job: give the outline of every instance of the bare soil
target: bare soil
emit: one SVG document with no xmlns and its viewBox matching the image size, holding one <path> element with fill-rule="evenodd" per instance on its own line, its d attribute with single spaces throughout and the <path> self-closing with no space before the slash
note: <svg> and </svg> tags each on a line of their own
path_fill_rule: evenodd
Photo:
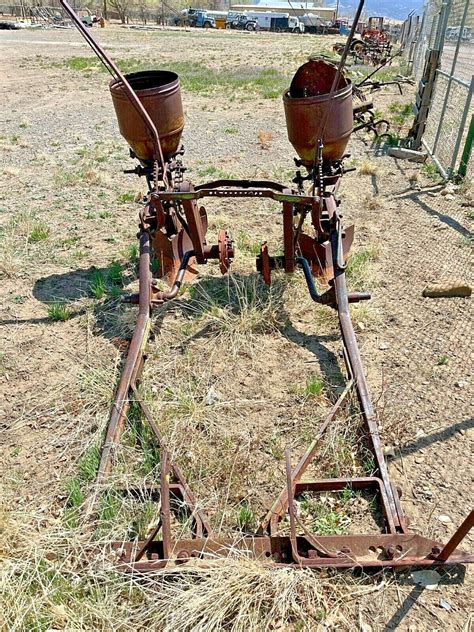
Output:
<svg viewBox="0 0 474 632">
<path fill-rule="evenodd" d="M 97 301 L 91 294 L 91 278 L 98 269 L 106 275 L 113 260 L 122 263 L 124 292 L 134 288 L 136 269 L 128 254 L 136 234 L 138 205 L 130 199 L 144 192 L 144 183 L 121 171 L 132 167 L 125 141 L 120 137 L 107 87 L 107 75 L 95 70 L 73 70 L 63 60 L 91 55 L 75 31 L 3 32 L 0 36 L 0 149 L 1 295 L 0 404 L 4 516 L 24 516 L 24 532 L 46 529 L 64 519 L 65 504 L 64 482 L 76 473 L 78 459 L 91 444 L 100 444 L 111 396 L 136 315 L 112 296 Z M 263 303 L 263 323 L 251 327 L 240 309 L 230 316 L 217 299 L 218 313 L 210 316 L 205 305 L 229 290 L 234 297 L 252 286 L 255 249 L 265 239 L 274 251 L 280 244 L 280 220 L 276 205 L 225 201 L 208 205 L 210 239 L 219 227 L 230 228 L 238 247 L 232 289 L 211 263 L 176 303 L 157 312 L 143 387 L 180 463 L 214 522 L 224 533 L 235 527 L 243 503 L 251 509 L 251 521 L 261 517 L 284 482 L 284 450 L 290 447 L 294 461 L 302 453 L 342 384 L 341 347 L 334 318 L 311 305 L 301 280 L 278 279 Z M 445 542 L 468 512 L 472 496 L 473 372 L 472 302 L 467 298 L 427 299 L 421 296 L 426 283 L 456 279 L 472 282 L 471 252 L 472 202 L 467 190 L 444 194 L 444 186 L 419 166 L 381 155 L 367 134 L 352 137 L 350 147 L 355 171 L 344 176 L 341 190 L 346 222 L 356 222 L 355 253 L 369 251 L 368 262 L 352 279 L 373 293 L 370 305 L 354 309 L 354 318 L 372 395 L 376 402 L 393 480 L 403 488 L 402 503 L 413 531 Z M 186 125 L 183 139 L 190 179 L 203 183 L 217 173 L 290 182 L 294 152 L 287 141 L 281 100 L 256 92 L 226 91 L 225 87 L 208 93 L 183 91 Z M 96 33 L 115 59 L 147 58 L 153 66 L 170 68 L 184 61 L 217 69 L 273 68 L 289 77 L 312 52 L 330 52 L 334 38 L 217 32 L 134 32 L 114 26 Z M 424 590 L 410 582 L 409 573 L 379 575 L 366 580 L 381 589 L 348 604 L 343 620 L 328 621 L 329 627 L 368 630 L 469 630 L 472 623 L 472 570 L 444 572 L 437 590 Z M 347 415 L 309 475 L 355 475 L 365 468 L 363 445 L 344 457 L 337 436 L 351 438 L 358 421 Z M 410 87 L 401 98 L 394 90 L 372 95 L 377 109 L 389 115 L 390 104 L 411 102 Z M 63 323 L 52 320 L 47 312 L 53 302 L 66 303 L 73 315 Z M 325 384 L 321 394 L 309 397 L 304 385 L 314 378 Z M 474 534 L 469 534 L 463 546 L 472 548 Z M 9 538 L 7 517 L 2 537 Z M 46 227 L 47 237 L 34 237 Z M 29 512 L 41 518 L 31 523 Z"/>
</svg>

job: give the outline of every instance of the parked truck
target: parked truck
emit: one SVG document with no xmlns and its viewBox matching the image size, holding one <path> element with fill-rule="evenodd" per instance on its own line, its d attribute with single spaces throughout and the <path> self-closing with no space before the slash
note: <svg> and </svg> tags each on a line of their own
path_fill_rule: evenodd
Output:
<svg viewBox="0 0 474 632">
<path fill-rule="evenodd" d="M 211 28 L 216 28 L 215 18 L 207 13 L 206 11 L 199 9 L 189 8 L 180 12 L 180 15 L 175 18 L 175 25 L 180 26 L 188 25 L 192 27 Z"/>
<path fill-rule="evenodd" d="M 226 28 L 231 29 L 243 30 L 250 31 L 254 31 L 259 30 L 259 26 L 256 20 L 250 17 L 244 13 L 234 13 L 233 11 L 231 15 L 230 11 L 228 17 L 226 21 Z"/>
<path fill-rule="evenodd" d="M 275 32 L 284 32 L 303 33 L 305 29 L 305 25 L 300 21 L 298 17 L 292 16 L 288 13 L 256 12 L 249 12 L 247 14 L 248 18 L 256 21 L 260 29 Z"/>
<path fill-rule="evenodd" d="M 311 14 L 306 14 L 298 18 L 304 25 L 304 29 L 306 33 L 319 34 L 325 34 L 327 33 L 331 23 L 327 20 L 323 19 L 317 15 Z"/>
</svg>

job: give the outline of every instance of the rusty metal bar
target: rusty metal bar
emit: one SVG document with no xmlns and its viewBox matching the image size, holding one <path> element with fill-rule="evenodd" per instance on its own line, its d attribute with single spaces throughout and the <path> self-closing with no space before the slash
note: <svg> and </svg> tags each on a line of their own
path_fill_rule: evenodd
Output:
<svg viewBox="0 0 474 632">
<path fill-rule="evenodd" d="M 451 538 L 444 546 L 440 553 L 434 558 L 441 561 L 447 561 L 460 543 L 474 526 L 474 510 L 471 511 L 460 526 L 458 528 Z"/>
<path fill-rule="evenodd" d="M 290 451 L 286 449 L 285 453 L 286 473 L 287 489 L 288 509 L 290 524 L 290 531 L 291 535 L 290 538 L 293 560 L 296 562 L 300 562 L 300 558 L 298 551 L 296 533 L 296 521 L 294 499 L 292 475 L 291 464 Z"/>
<path fill-rule="evenodd" d="M 152 193 L 152 198 L 167 201 L 197 200 L 206 197 L 228 197 L 251 198 L 269 198 L 279 202 L 289 202 L 301 204 L 312 204 L 319 201 L 318 196 L 302 195 L 286 188 L 282 185 L 270 181 L 230 180 L 221 180 L 196 186 L 193 191 L 161 191 Z"/>
<path fill-rule="evenodd" d="M 377 469 L 381 477 L 389 503 L 387 518 L 390 531 L 403 530 L 403 526 L 399 521 L 396 503 L 382 449 L 376 415 L 371 401 L 358 345 L 350 316 L 345 275 L 344 269 L 339 268 L 339 240 L 337 231 L 332 231 L 331 241 L 334 271 L 334 283 L 338 316 L 343 340 L 359 400 L 361 411 L 369 433 Z"/>
<path fill-rule="evenodd" d="M 293 205 L 288 202 L 283 202 L 283 231 L 284 253 L 284 258 L 285 272 L 290 273 L 294 272 L 295 268 L 295 242 L 294 238 L 295 234 L 293 216 Z"/>
<path fill-rule="evenodd" d="M 319 555 L 305 536 L 296 536 L 298 561 L 293 560 L 292 544 L 289 536 L 269 537 L 271 536 L 255 537 L 251 536 L 235 539 L 227 538 L 184 539 L 170 541 L 170 551 L 176 552 L 174 561 L 180 564 L 192 559 L 197 559 L 202 563 L 208 556 L 212 558 L 230 556 L 236 549 L 243 551 L 254 559 L 277 564 L 292 565 L 298 568 L 322 568 L 326 567 L 339 568 L 382 568 L 386 567 L 399 568 L 414 566 L 427 567 L 440 567 L 474 562 L 474 555 L 458 549 L 452 553 L 446 561 L 433 557 L 433 550 L 438 550 L 441 546 L 439 542 L 414 534 L 375 534 L 371 535 L 350 535 L 316 536 L 317 544 L 323 555 Z M 120 569 L 125 571 L 148 572 L 164 567 L 162 543 L 158 541 L 151 542 L 148 549 L 149 559 L 134 564 L 134 553 L 137 543 L 119 541 L 112 544 L 112 548 L 121 554 Z M 142 549 L 144 542 L 139 541 L 138 546 Z"/>
<path fill-rule="evenodd" d="M 160 511 L 160 515 L 162 526 L 162 534 L 163 556 L 165 560 L 169 559 L 171 550 L 171 523 L 170 500 L 169 477 L 169 459 L 167 450 L 161 450 L 160 457 L 161 455 L 160 495 L 160 500 L 161 506 Z"/>
<path fill-rule="evenodd" d="M 325 418 L 318 431 L 317 435 L 297 464 L 292 474 L 292 478 L 293 484 L 298 483 L 314 457 L 321 438 L 330 424 L 335 418 L 338 411 L 353 385 L 352 378 L 346 385 L 343 391 Z M 284 514 L 287 508 L 288 496 L 287 489 L 283 489 L 270 510 L 265 517 L 260 526 L 259 531 L 263 533 L 267 531 L 270 524 L 275 524 Z"/>
<path fill-rule="evenodd" d="M 197 519 L 197 536 L 210 535 L 212 532 L 211 526 L 205 513 L 197 508 L 197 504 L 194 495 L 187 482 L 180 468 L 172 461 L 170 461 L 170 467 L 174 476 L 177 480 L 182 488 L 183 492 L 184 500 L 193 516 Z M 157 425 L 154 420 L 150 410 L 145 402 L 140 395 L 136 387 L 132 384 L 132 389 L 135 397 L 157 440 L 161 448 L 165 453 L 168 450 L 166 442 Z"/>
<path fill-rule="evenodd" d="M 141 547 L 136 555 L 134 562 L 139 562 L 148 549 L 151 543 L 156 537 L 161 528 L 162 524 L 161 517 L 156 527 L 151 532 L 144 543 Z"/>
<path fill-rule="evenodd" d="M 148 232 L 142 232 L 139 237 L 140 247 L 139 272 L 139 308 L 137 322 L 133 334 L 123 371 L 115 396 L 111 411 L 96 480 L 96 488 L 100 488 L 111 468 L 114 451 L 122 434 L 129 405 L 129 394 L 137 369 L 141 362 L 148 337 L 150 326 L 150 240 Z"/>
</svg>

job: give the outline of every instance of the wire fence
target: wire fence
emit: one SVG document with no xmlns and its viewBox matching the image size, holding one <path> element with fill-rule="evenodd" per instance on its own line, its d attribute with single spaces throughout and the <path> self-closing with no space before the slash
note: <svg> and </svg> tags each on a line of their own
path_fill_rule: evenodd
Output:
<svg viewBox="0 0 474 632">
<path fill-rule="evenodd" d="M 474 0 L 427 0 L 422 17 L 412 16 L 405 21 L 401 30 L 400 39 L 408 57 L 416 80 L 421 83 L 427 75 L 427 65 L 430 51 L 439 51 L 433 87 L 427 117 L 423 122 L 424 128 L 422 143 L 432 157 L 442 174 L 447 178 L 458 174 L 471 177 L 473 171 L 472 148 L 474 132 Z"/>
</svg>

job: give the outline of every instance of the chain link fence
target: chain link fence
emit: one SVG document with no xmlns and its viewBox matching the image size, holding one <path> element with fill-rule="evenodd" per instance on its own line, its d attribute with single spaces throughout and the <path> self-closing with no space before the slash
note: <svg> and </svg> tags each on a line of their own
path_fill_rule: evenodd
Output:
<svg viewBox="0 0 474 632">
<path fill-rule="evenodd" d="M 406 20 L 401 31 L 400 40 L 409 58 L 416 81 L 421 82 L 428 74 L 426 66 L 430 51 L 439 51 L 427 118 L 422 122 L 425 126 L 422 141 L 443 176 L 450 177 L 458 174 L 471 177 L 473 170 L 473 162 L 471 154 L 474 132 L 474 104 L 473 100 L 474 86 L 474 0 L 428 0 L 421 18 L 413 16 Z M 419 91 L 424 86 L 420 83 Z"/>
</svg>

